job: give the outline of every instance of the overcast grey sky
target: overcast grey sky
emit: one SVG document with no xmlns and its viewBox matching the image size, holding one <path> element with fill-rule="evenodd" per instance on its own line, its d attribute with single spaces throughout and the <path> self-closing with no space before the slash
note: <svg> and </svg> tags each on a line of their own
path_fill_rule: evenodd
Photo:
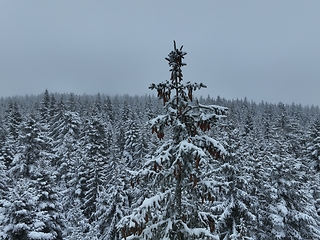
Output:
<svg viewBox="0 0 320 240">
<path fill-rule="evenodd" d="M 200 94 L 215 97 L 219 95 L 228 99 L 245 98 L 258 102 L 262 101 L 273 102 L 296 103 L 320 105 L 319 91 L 320 85 L 320 1 L 271 0 L 265 1 L 250 0 L 236 1 L 139 1 L 58 1 L 33 0 L 27 1 L 3 1 L 0 5 L 0 96 L 7 96 L 43 93 L 46 88 L 50 92 L 86 94 L 104 93 L 112 94 L 152 94 L 148 87 L 152 82 L 157 83 L 169 78 L 169 69 L 164 59 L 172 49 L 174 38 L 179 46 L 184 44 L 184 50 L 188 53 L 184 61 L 188 64 L 184 71 L 185 81 L 202 82 L 209 87 Z"/>
</svg>

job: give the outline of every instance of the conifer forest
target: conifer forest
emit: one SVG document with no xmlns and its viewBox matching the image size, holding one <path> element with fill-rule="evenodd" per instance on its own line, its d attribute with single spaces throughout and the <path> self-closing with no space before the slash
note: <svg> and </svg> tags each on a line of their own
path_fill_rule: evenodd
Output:
<svg viewBox="0 0 320 240">
<path fill-rule="evenodd" d="M 209 239 L 233 240 L 256 239 L 320 239 L 320 111 L 318 106 L 302 106 L 298 104 L 276 104 L 264 102 L 257 103 L 243 99 L 224 100 L 213 88 L 211 96 L 201 97 L 201 89 L 206 87 L 205 83 L 189 82 L 182 72 L 185 65 L 186 52 L 174 42 L 173 49 L 166 58 L 169 66 L 168 80 L 158 83 L 150 83 L 150 95 L 139 96 L 119 95 L 112 96 L 103 94 L 85 95 L 50 93 L 47 89 L 41 95 L 0 97 L 0 240 L 101 240 L 166 239 L 170 240 Z"/>
</svg>

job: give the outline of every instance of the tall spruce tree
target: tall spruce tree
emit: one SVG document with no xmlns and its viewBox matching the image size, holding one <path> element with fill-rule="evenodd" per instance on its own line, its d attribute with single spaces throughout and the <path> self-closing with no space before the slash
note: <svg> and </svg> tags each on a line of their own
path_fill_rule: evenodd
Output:
<svg viewBox="0 0 320 240">
<path fill-rule="evenodd" d="M 313 177 L 312 186 L 313 196 L 315 201 L 315 205 L 317 212 L 317 213 L 320 217 L 320 183 L 319 185 L 320 179 L 320 116 L 317 116 L 317 117 L 311 127 L 309 133 L 309 138 L 310 138 L 307 150 L 308 160 L 309 158 L 310 173 Z"/>
<path fill-rule="evenodd" d="M 19 146 L 13 162 L 11 164 L 11 168 L 9 171 L 14 174 L 14 176 L 18 177 L 29 178 L 35 178 L 35 166 L 37 162 L 43 155 L 43 151 L 47 146 L 47 142 L 44 136 L 41 131 L 41 126 L 38 121 L 33 114 L 29 114 L 22 123 L 22 128 L 18 139 L 19 143 Z"/>
<path fill-rule="evenodd" d="M 255 211 L 258 203 L 257 198 L 254 193 L 254 184 L 252 184 L 253 175 L 256 170 L 253 159 L 253 152 L 257 145 L 249 141 L 251 145 L 238 144 L 244 142 L 240 139 L 247 138 L 251 139 L 251 134 L 252 130 L 243 138 L 243 133 L 236 129 L 232 130 L 233 126 L 231 125 L 228 130 L 228 136 L 225 136 L 226 148 L 229 154 L 222 163 L 221 167 L 223 171 L 218 174 L 228 183 L 228 187 L 223 189 L 223 193 L 216 197 L 212 210 L 216 215 L 219 220 L 216 226 L 220 239 L 228 239 L 232 240 L 247 239 L 255 239 L 254 233 L 257 225 Z"/>
<path fill-rule="evenodd" d="M 5 232 L 6 238 L 4 239 L 13 240 L 27 240 L 33 238 L 29 238 L 29 233 L 33 230 L 33 226 L 35 217 L 35 205 L 36 205 L 34 197 L 35 196 L 34 189 L 30 186 L 30 182 L 21 180 L 17 183 L 15 188 L 10 189 L 8 196 L 8 201 L 3 201 L 4 209 L 4 218 L 1 222 L 2 227 L 1 231 Z"/>
<path fill-rule="evenodd" d="M 61 214 L 62 207 L 60 201 L 59 195 L 57 191 L 57 187 L 58 187 L 55 183 L 55 177 L 52 173 L 52 169 L 50 167 L 49 159 L 42 159 L 37 167 L 37 179 L 33 183 L 36 190 L 36 198 L 37 200 L 35 209 L 37 218 L 34 225 L 36 226 L 34 230 L 38 234 L 34 237 L 41 236 L 41 239 L 45 239 L 62 240 L 62 230 L 64 226 L 63 220 Z"/>
<path fill-rule="evenodd" d="M 106 139 L 106 133 L 102 123 L 99 119 L 93 116 L 87 123 L 87 128 L 84 130 L 85 134 L 83 138 L 84 148 L 84 157 L 85 171 L 86 175 L 84 176 L 85 180 L 84 192 L 83 213 L 89 220 L 90 223 L 96 220 L 95 214 L 97 209 L 97 203 L 99 195 L 99 192 L 106 182 L 106 168 L 109 152 L 105 143 Z"/>
<path fill-rule="evenodd" d="M 0 226 L 4 226 L 3 222 L 5 218 L 4 212 L 5 206 L 8 201 L 7 200 L 9 196 L 10 186 L 12 185 L 11 182 L 10 177 L 9 179 L 7 168 L 6 168 L 3 154 L 0 151 L 0 176 L 1 180 L 0 185 Z M 0 239 L 2 239 L 4 235 L 4 231 L 0 228 Z"/>
<path fill-rule="evenodd" d="M 7 133 L 7 137 L 12 141 L 17 140 L 17 139 L 19 135 L 19 128 L 22 121 L 22 119 L 21 114 L 17 103 L 15 100 L 14 102 L 10 101 L 9 104 L 8 108 L 6 111 L 5 121 L 5 125 Z"/>
<path fill-rule="evenodd" d="M 147 159 L 142 170 L 135 173 L 131 184 L 140 184 L 146 188 L 145 192 L 148 196 L 132 213 L 121 220 L 118 225 L 124 239 L 140 239 L 141 237 L 149 239 L 218 239 L 218 235 L 215 230 L 215 224 L 217 220 L 210 210 L 210 206 L 214 199 L 214 195 L 223 187 L 224 183 L 215 178 L 215 172 L 219 170 L 219 159 L 226 155 L 226 151 L 220 143 L 206 135 L 205 132 L 210 129 L 217 120 L 224 118 L 227 112 L 227 108 L 214 105 L 202 105 L 197 102 L 193 103 L 193 91 L 206 86 L 201 84 L 187 82 L 183 83 L 182 67 L 186 65 L 183 60 L 186 53 L 176 47 L 176 43 L 174 41 L 174 50 L 169 53 L 167 60 L 170 67 L 171 79 L 159 84 L 151 84 L 150 89 L 157 90 L 159 99 L 163 99 L 165 114 L 150 120 L 152 133 L 156 133 L 160 140 L 166 139 L 160 148 L 156 151 L 151 159 Z M 169 129 L 165 131 L 166 125 Z M 168 137 L 164 138 L 167 133 Z"/>
</svg>

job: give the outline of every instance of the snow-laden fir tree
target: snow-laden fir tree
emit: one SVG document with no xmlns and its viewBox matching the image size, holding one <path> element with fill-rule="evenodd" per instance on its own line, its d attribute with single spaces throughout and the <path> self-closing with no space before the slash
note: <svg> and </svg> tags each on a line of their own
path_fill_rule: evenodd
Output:
<svg viewBox="0 0 320 240">
<path fill-rule="evenodd" d="M 63 108 L 61 108 L 58 112 L 53 118 L 53 122 L 51 126 L 49 135 L 52 139 L 53 143 L 53 151 L 55 155 L 55 159 L 52 163 L 53 166 L 56 166 L 57 170 L 57 174 L 58 180 L 62 179 L 67 183 L 75 173 L 74 168 L 76 159 L 81 155 L 79 152 L 79 144 L 81 120 L 77 112 L 68 111 Z"/>
<path fill-rule="evenodd" d="M 62 240 L 61 231 L 61 220 L 56 208 L 58 204 L 51 193 L 37 191 L 33 185 L 33 181 L 28 181 L 20 180 L 15 188 L 10 189 L 8 200 L 3 202 L 4 210 L 4 217 L 1 223 L 1 231 L 5 233 L 6 237 L 5 239 L 12 240 L 36 240 L 40 239 L 47 240 Z"/>
<path fill-rule="evenodd" d="M 110 160 L 108 168 L 109 168 L 109 175 L 111 178 L 107 185 L 108 189 L 100 190 L 100 197 L 98 203 L 99 208 L 97 210 L 97 224 L 95 224 L 99 226 L 99 239 L 105 239 L 116 240 L 120 238 L 120 234 L 117 230 L 116 226 L 119 221 L 128 213 L 129 205 L 130 191 L 128 190 L 128 186 L 126 177 L 127 173 L 124 168 L 125 166 L 122 159 L 115 155 Z"/>
<path fill-rule="evenodd" d="M 49 239 L 62 240 L 62 230 L 64 226 L 63 221 L 61 214 L 62 208 L 60 201 L 61 199 L 58 193 L 58 186 L 55 184 L 56 180 L 55 176 L 52 173 L 52 168 L 48 167 L 50 166 L 49 159 L 42 159 L 38 166 L 37 177 L 36 181 L 34 183 L 36 191 L 36 197 L 37 201 L 36 210 L 36 215 L 37 217 L 34 225 L 38 227 L 33 230 L 37 232 L 37 236 L 41 236 L 41 239 Z"/>
<path fill-rule="evenodd" d="M 1 151 L 0 152 L 0 180 L 1 178 L 0 187 L 0 226 L 4 226 L 5 212 L 5 206 L 7 202 L 9 196 L 9 192 L 11 184 L 11 181 L 8 175 L 8 173 L 7 169 L 5 165 L 4 157 Z M 5 234 L 1 227 L 0 230 L 0 239 L 4 239 Z"/>
<path fill-rule="evenodd" d="M 83 176 L 84 182 L 82 187 L 83 195 L 83 205 L 82 207 L 84 215 L 87 217 L 90 223 L 96 220 L 95 214 L 97 209 L 97 203 L 99 196 L 99 192 L 106 183 L 106 179 L 107 163 L 110 152 L 105 143 L 106 139 L 106 133 L 103 125 L 100 119 L 95 116 L 91 116 L 93 118 L 88 120 L 86 128 L 84 130 L 83 142 L 84 150 L 83 162 L 85 175 Z"/>
<path fill-rule="evenodd" d="M 19 127 L 22 121 L 21 112 L 20 114 L 19 108 L 17 102 L 13 101 L 15 102 L 10 101 L 9 104 L 7 111 L 6 109 L 5 122 L 5 126 L 7 133 L 7 137 L 10 138 L 11 141 L 13 141 L 17 139 L 19 134 Z"/>
<path fill-rule="evenodd" d="M 141 127 L 139 127 L 136 121 L 135 113 L 134 115 L 132 112 L 132 118 L 127 120 L 126 122 L 127 126 L 127 130 L 125 133 L 125 140 L 124 149 L 122 154 L 124 159 L 126 163 L 127 168 L 131 170 L 135 170 L 139 168 L 144 154 L 144 148 L 146 144 L 145 139 L 143 139 L 144 135 L 145 134 L 141 131 Z"/>
<path fill-rule="evenodd" d="M 45 134 L 43 134 L 43 127 L 33 113 L 28 116 L 27 115 L 22 123 L 21 131 L 19 131 L 19 135 L 18 140 L 19 146 L 16 153 L 13 161 L 10 166 L 10 173 L 17 177 L 34 178 L 36 177 L 35 165 L 36 166 L 39 160 L 50 155 L 49 151 L 50 149 L 49 140 Z"/>
<path fill-rule="evenodd" d="M 228 187 L 224 188 L 222 193 L 217 197 L 213 207 L 211 208 L 219 220 L 216 227 L 219 232 L 220 239 L 227 240 L 242 240 L 256 239 L 254 233 L 256 230 L 257 223 L 255 213 L 255 209 L 258 203 L 257 198 L 254 193 L 254 184 L 252 184 L 253 174 L 256 171 L 253 159 L 252 153 L 255 149 L 257 144 L 248 140 L 251 144 L 240 146 L 242 139 L 246 142 L 246 137 L 250 139 L 253 129 L 248 132 L 244 138 L 244 133 L 234 128 L 233 124 L 226 125 L 227 129 L 228 127 L 227 134 L 222 140 L 226 141 L 225 145 L 229 154 L 223 162 L 221 166 L 222 169 L 221 176 L 228 183 Z M 243 132 L 246 132 L 245 127 Z"/>
<path fill-rule="evenodd" d="M 295 153 L 290 151 L 291 146 L 286 141 L 284 134 L 280 136 L 276 134 L 273 143 L 265 149 L 261 148 L 255 165 L 257 174 L 254 177 L 254 184 L 257 188 L 256 194 L 259 202 L 259 208 L 257 209 L 258 227 L 258 239 L 319 239 L 320 234 L 319 227 L 319 218 L 313 205 L 313 199 L 310 190 L 310 174 L 308 174 L 308 168 L 304 160 L 295 157 Z"/>
<path fill-rule="evenodd" d="M 1 231 L 6 234 L 6 239 L 15 240 L 22 239 L 20 240 L 29 239 L 29 234 L 33 229 L 35 214 L 35 209 L 36 203 L 34 189 L 30 185 L 30 181 L 21 181 L 17 183 L 17 187 L 10 189 L 8 199 L 7 201 L 3 201 L 2 204 L 4 207 L 4 216 L 6 216 L 2 219 L 1 226 L 2 224 Z"/>
<path fill-rule="evenodd" d="M 320 172 L 320 116 L 318 116 L 314 121 L 314 122 L 311 127 L 309 133 L 310 136 L 309 145 L 307 149 L 307 155 L 308 153 L 310 160 L 311 158 L 311 166 L 316 172 Z"/>
<path fill-rule="evenodd" d="M 3 124 L 1 129 L 0 152 L 2 153 L 0 153 L 3 158 L 5 166 L 8 167 L 12 162 L 14 158 L 14 156 L 17 150 L 18 140 L 20 127 L 22 120 L 18 105 L 14 100 L 14 102 L 10 101 L 9 104 L 8 108 L 4 117 L 3 118 Z"/>
<path fill-rule="evenodd" d="M 42 98 L 40 109 L 39 107 L 40 118 L 40 122 L 44 125 L 48 124 L 48 123 L 50 119 L 50 106 L 51 101 L 49 93 L 47 89 L 46 89 L 44 93 L 43 100 Z"/>
<path fill-rule="evenodd" d="M 310 162 L 309 164 L 310 168 L 310 172 L 313 176 L 312 187 L 313 194 L 315 202 L 315 206 L 317 211 L 317 213 L 320 217 L 320 183 L 319 185 L 320 179 L 320 116 L 318 116 L 314 121 L 309 132 L 310 137 L 309 144 L 306 151 Z"/>
<path fill-rule="evenodd" d="M 216 194 L 225 184 L 215 177 L 219 169 L 220 161 L 227 153 L 223 146 L 215 140 L 204 133 L 210 129 L 217 120 L 224 118 L 227 112 L 227 108 L 214 105 L 202 105 L 197 102 L 193 103 L 193 91 L 206 86 L 201 83 L 184 83 L 181 68 L 187 64 L 182 62 L 186 53 L 177 48 L 174 41 L 174 50 L 169 53 L 167 60 L 171 69 L 171 80 L 156 84 L 151 84 L 150 89 L 157 89 L 158 97 L 163 100 L 165 113 L 155 118 L 150 121 L 152 133 L 156 133 L 159 139 L 164 141 L 162 145 L 154 154 L 152 158 L 147 159 L 142 170 L 135 172 L 131 184 L 133 188 L 136 183 L 144 189 L 147 196 L 140 206 L 132 210 L 131 214 L 123 218 L 118 225 L 124 239 L 218 239 L 218 235 L 215 229 L 216 220 L 210 209 Z M 168 130 L 164 131 L 167 126 Z M 164 138 L 167 133 L 168 137 Z"/>
</svg>

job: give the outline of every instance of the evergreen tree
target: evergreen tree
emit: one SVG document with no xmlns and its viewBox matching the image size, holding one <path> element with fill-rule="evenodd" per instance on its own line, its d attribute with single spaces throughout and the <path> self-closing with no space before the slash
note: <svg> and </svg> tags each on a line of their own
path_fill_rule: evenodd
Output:
<svg viewBox="0 0 320 240">
<path fill-rule="evenodd" d="M 51 94 L 50 101 L 50 105 L 49 110 L 50 108 L 49 114 L 51 119 L 55 114 L 57 109 L 56 104 L 56 99 L 54 94 Z"/>
<path fill-rule="evenodd" d="M 14 102 L 10 101 L 8 109 L 6 110 L 7 114 L 6 113 L 5 121 L 6 131 L 9 139 L 12 140 L 17 140 L 19 134 L 19 130 L 22 119 L 17 102 L 15 100 Z"/>
<path fill-rule="evenodd" d="M 37 196 L 36 211 L 37 221 L 36 223 L 38 231 L 51 237 L 44 238 L 47 239 L 62 240 L 62 232 L 64 225 L 61 213 L 62 209 L 60 200 L 62 199 L 58 195 L 57 188 L 58 190 L 58 185 L 55 185 L 55 176 L 51 174 L 49 160 L 44 158 L 38 166 L 38 172 L 36 181 L 34 181 Z"/>
<path fill-rule="evenodd" d="M 117 141 L 118 147 L 121 153 L 123 153 L 124 152 L 127 139 L 126 138 L 126 134 L 129 129 L 130 126 L 133 122 L 132 116 L 133 116 L 132 112 L 127 101 L 124 101 L 120 117 L 121 117 L 121 121 L 119 121 L 116 123 L 117 135 Z"/>
<path fill-rule="evenodd" d="M 128 181 L 125 176 L 127 175 L 123 158 L 122 158 L 116 142 L 116 137 L 114 133 L 115 130 L 109 121 L 106 126 L 106 138 L 105 142 L 109 152 L 105 167 L 105 176 L 106 184 L 100 187 L 100 189 L 97 200 L 97 207 L 95 215 L 95 221 L 91 224 L 97 227 L 97 230 L 99 239 L 119 239 L 119 234 L 116 230 L 116 225 L 121 218 L 127 213 L 129 206 L 129 195 L 127 189 L 127 183 Z"/>
<path fill-rule="evenodd" d="M 12 102 L 10 100 L 8 109 L 6 110 L 6 114 L 4 118 L 4 123 L 3 123 L 1 140 L 0 151 L 4 161 L 4 165 L 5 164 L 7 168 L 13 162 L 15 154 L 17 153 L 18 141 L 22 120 L 21 114 L 18 105 L 16 101 Z"/>
<path fill-rule="evenodd" d="M 9 192 L 11 188 L 12 182 L 8 175 L 7 168 L 6 169 L 4 158 L 0 152 L 0 180 L 1 178 L 0 187 L 0 226 L 3 226 L 3 220 L 5 217 L 3 214 L 4 207 L 6 206 L 6 202 L 8 201 L 9 197 Z M 3 237 L 3 232 L 0 227 L 0 239 L 4 238 Z"/>
<path fill-rule="evenodd" d="M 11 240 L 29 240 L 29 234 L 32 230 L 35 216 L 35 211 L 34 211 L 36 203 L 35 202 L 33 188 L 30 187 L 30 182 L 21 180 L 17 182 L 17 186 L 9 190 L 9 199 L 4 203 L 5 211 L 5 217 L 2 224 L 3 230 L 6 234 L 6 239 Z"/>
<path fill-rule="evenodd" d="M 257 226 L 256 210 L 258 206 L 258 200 L 254 193 L 254 184 L 252 183 L 253 175 L 256 170 L 253 161 L 253 157 L 250 153 L 254 145 L 253 143 L 246 145 L 239 145 L 242 141 L 243 135 L 238 129 L 234 129 L 233 129 L 232 125 L 225 140 L 229 154 L 222 162 L 221 171 L 218 175 L 228 183 L 228 185 L 223 192 L 216 196 L 212 209 L 215 214 L 218 221 L 216 228 L 219 233 L 220 239 L 255 239 L 256 226 Z M 248 134 L 246 137 L 251 138 Z M 249 150 L 249 145 L 251 149 Z"/>
<path fill-rule="evenodd" d="M 76 103 L 76 97 L 74 93 L 70 93 L 67 105 L 67 109 L 73 112 L 77 111 L 76 110 L 76 106 L 77 108 Z"/>
<path fill-rule="evenodd" d="M 75 166 L 76 158 L 78 158 L 80 154 L 79 150 L 80 146 L 79 139 L 80 141 L 80 135 L 81 127 L 82 123 L 78 113 L 64 110 L 62 110 L 55 115 L 53 123 L 50 130 L 50 137 L 52 137 L 53 143 L 53 151 L 55 155 L 55 159 L 52 163 L 57 169 L 58 180 L 62 179 L 63 181 L 68 182 L 70 178 L 73 173 Z"/>
<path fill-rule="evenodd" d="M 219 168 L 219 161 L 226 153 L 225 149 L 215 140 L 204 134 L 219 119 L 225 117 L 227 109 L 223 107 L 212 105 L 202 105 L 198 103 L 192 104 L 193 96 L 193 91 L 205 86 L 200 84 L 188 82 L 184 85 L 181 67 L 186 65 L 182 61 L 186 53 L 182 51 L 182 47 L 178 50 L 174 42 L 174 49 L 166 59 L 169 63 L 171 74 L 170 80 L 159 84 L 152 84 L 149 88 L 157 90 L 159 98 L 163 100 L 166 113 L 150 121 L 152 132 L 155 132 L 160 140 L 164 139 L 165 126 L 169 124 L 168 138 L 157 151 L 152 158 L 147 160 L 143 169 L 136 174 L 132 183 L 138 182 L 147 188 L 145 190 L 149 195 L 140 206 L 133 210 L 131 214 L 123 218 L 118 225 L 122 232 L 123 237 L 138 235 L 143 238 L 154 239 L 219 239 L 215 230 L 216 219 L 209 208 L 214 196 L 225 184 L 214 177 Z M 170 98 L 173 90 L 174 96 Z"/>
<path fill-rule="evenodd" d="M 125 159 L 126 165 L 131 170 L 140 168 L 141 160 L 145 152 L 144 148 L 146 144 L 143 138 L 144 134 L 142 133 L 140 129 L 142 129 L 137 126 L 136 120 L 134 116 L 134 113 L 132 117 L 133 118 L 126 120 L 127 128 L 128 129 L 125 133 L 125 142 L 123 154 L 123 158 Z"/>
<path fill-rule="evenodd" d="M 97 202 L 101 188 L 106 182 L 106 170 L 108 157 L 109 153 L 107 147 L 105 143 L 106 137 L 106 133 L 104 127 L 100 121 L 94 117 L 91 121 L 87 122 L 87 126 L 83 140 L 84 146 L 85 151 L 84 160 L 86 175 L 86 183 L 84 187 L 84 197 L 83 208 L 84 214 L 89 220 L 90 223 L 96 220 L 95 214 L 97 209 Z"/>
<path fill-rule="evenodd" d="M 122 163 L 121 158 L 117 158 L 117 156 L 114 156 L 114 159 L 110 159 L 108 168 L 109 169 L 109 174 L 111 179 L 108 184 L 109 188 L 104 190 L 104 188 L 100 191 L 99 200 L 99 206 L 97 210 L 97 225 L 99 226 L 100 234 L 99 239 L 106 239 L 115 240 L 120 239 L 121 234 L 118 232 L 116 227 L 119 221 L 128 213 L 130 202 L 130 192 L 128 188 L 128 183 L 126 175 L 126 171 L 124 163 Z"/>
<path fill-rule="evenodd" d="M 37 192 L 33 181 L 20 180 L 14 188 L 10 189 L 8 200 L 4 201 L 5 215 L 2 225 L 4 231 L 7 235 L 5 239 L 12 240 L 29 240 L 48 239 L 57 240 L 62 239 L 61 223 L 58 216 L 59 214 L 56 210 L 57 202 L 52 201 L 54 196 L 49 192 L 41 191 Z M 44 199 L 52 199 L 48 202 Z"/>
<path fill-rule="evenodd" d="M 308 148 L 308 155 L 311 159 L 312 161 L 311 165 L 313 169 L 317 172 L 320 172 L 320 117 L 317 117 L 312 125 L 311 129 L 310 130 L 310 142 Z"/>
<path fill-rule="evenodd" d="M 104 108 L 106 112 L 107 116 L 108 116 L 110 121 L 113 122 L 115 119 L 113 108 L 113 104 L 112 104 L 110 96 L 106 96 L 108 97 L 106 98 L 104 104 Z"/>
<path fill-rule="evenodd" d="M 313 196 L 315 200 L 315 205 L 317 212 L 317 213 L 320 217 L 320 183 L 319 185 L 320 179 L 320 117 L 318 116 L 314 121 L 309 132 L 310 138 L 307 150 L 307 155 L 309 159 L 309 166 L 311 167 L 311 171 L 308 172 L 313 176 L 313 179 L 311 183 L 312 184 Z"/>
<path fill-rule="evenodd" d="M 319 220 L 315 213 L 316 213 L 312 200 L 312 196 L 310 190 L 308 177 L 306 173 L 307 169 L 300 159 L 296 159 L 293 155 L 288 154 L 288 145 L 281 141 L 273 143 L 276 147 L 267 154 L 263 153 L 259 168 L 257 167 L 257 173 L 258 183 L 256 183 L 259 200 L 261 204 L 259 208 L 259 235 L 261 239 L 316 239 L 319 235 Z"/>
<path fill-rule="evenodd" d="M 21 133 L 19 137 L 19 147 L 16 155 L 11 167 L 10 171 L 17 177 L 31 178 L 35 177 L 36 172 L 35 167 L 37 163 L 44 155 L 48 149 L 48 139 L 42 133 L 40 124 L 33 114 L 28 115 L 22 123 Z"/>
<path fill-rule="evenodd" d="M 40 114 L 40 118 L 42 122 L 47 124 L 50 118 L 50 112 L 51 101 L 49 93 L 47 89 L 46 89 L 44 93 L 43 100 L 42 99 L 40 110 L 39 108 Z"/>
</svg>

